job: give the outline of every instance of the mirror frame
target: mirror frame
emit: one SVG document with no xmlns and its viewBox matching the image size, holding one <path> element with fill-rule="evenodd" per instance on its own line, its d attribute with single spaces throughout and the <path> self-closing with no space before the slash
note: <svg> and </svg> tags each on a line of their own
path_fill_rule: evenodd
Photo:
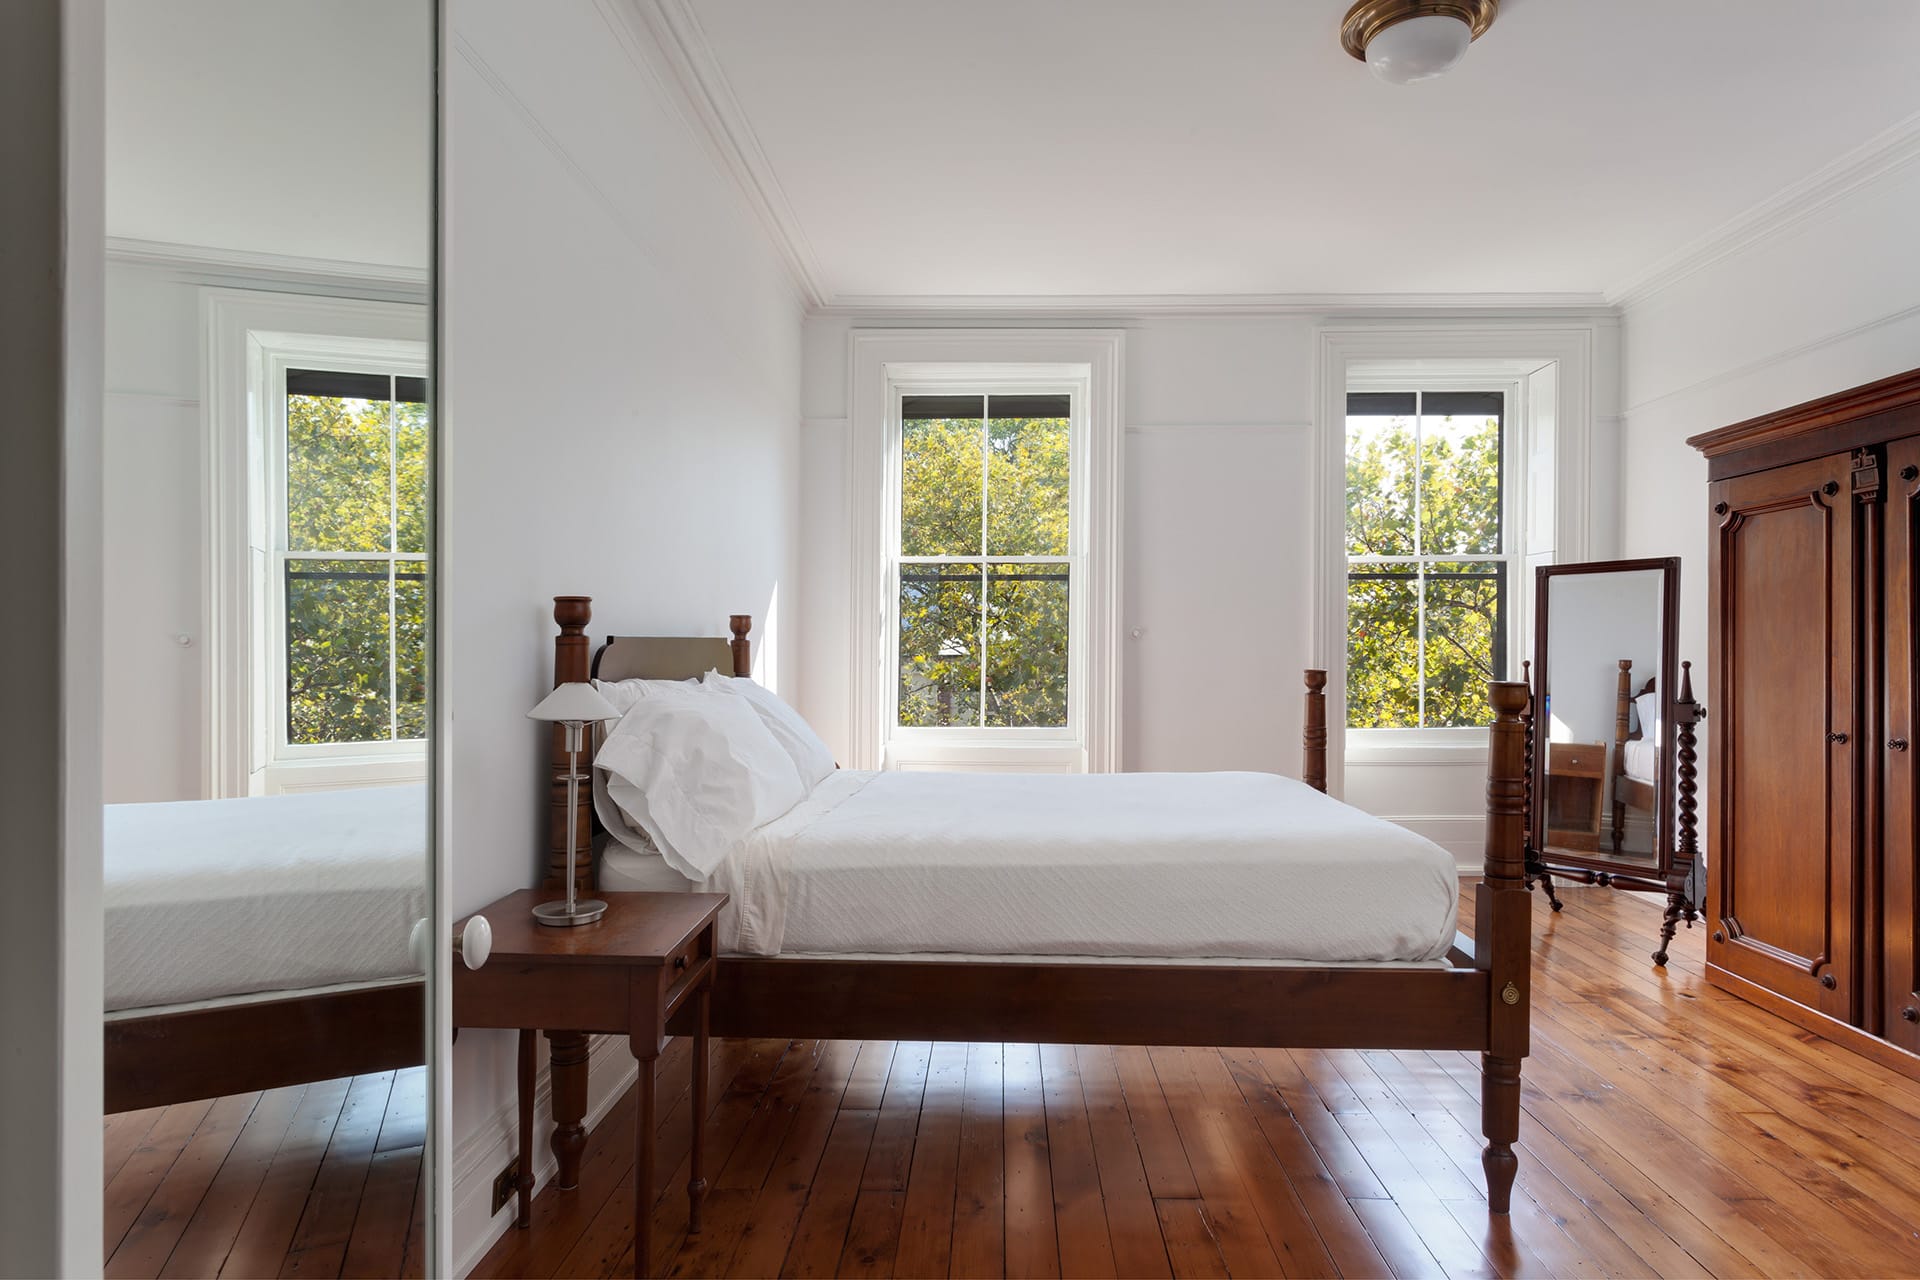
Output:
<svg viewBox="0 0 1920 1280">
<path fill-rule="evenodd" d="M 1675 863 L 1676 733 L 1675 698 L 1679 676 L 1678 627 L 1680 558 L 1666 557 L 1538 566 L 1535 579 L 1532 711 L 1536 716 L 1544 707 L 1550 676 L 1549 628 L 1554 580 L 1614 573 L 1658 571 L 1662 576 L 1658 691 L 1662 709 L 1660 759 L 1665 763 L 1657 780 L 1654 825 L 1655 858 L 1652 862 L 1548 850 L 1545 843 L 1547 813 L 1546 784 L 1550 734 L 1536 722 L 1528 836 L 1535 860 L 1549 870 L 1572 869 L 1593 883 L 1597 872 L 1622 886 L 1665 891 Z"/>
</svg>

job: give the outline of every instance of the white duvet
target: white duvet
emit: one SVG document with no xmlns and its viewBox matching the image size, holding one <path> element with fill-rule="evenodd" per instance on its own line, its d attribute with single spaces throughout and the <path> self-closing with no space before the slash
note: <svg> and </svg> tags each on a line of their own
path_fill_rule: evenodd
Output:
<svg viewBox="0 0 1920 1280">
<path fill-rule="evenodd" d="M 1200 958 L 1321 962 L 1420 962 L 1443 958 L 1454 938 L 1458 873 L 1452 856 L 1422 837 L 1279 776 L 1252 773 L 1045 775 L 841 771 L 824 780 L 791 812 L 755 832 L 702 886 L 734 896 L 723 922 L 723 950 L 756 955 L 958 953 L 974 955 Z M 606 888 L 639 887 L 641 854 L 612 854 L 601 882 Z"/>
<path fill-rule="evenodd" d="M 1658 762 L 1658 741 L 1648 738 L 1628 740 L 1621 744 L 1622 758 L 1625 774 L 1630 778 L 1651 784 L 1655 782 Z"/>
<path fill-rule="evenodd" d="M 110 1011 L 401 977 L 419 972 L 408 952 L 409 929 L 425 912 L 427 799 L 423 785 L 224 800 L 106 806 L 104 831 L 105 1007 Z"/>
</svg>

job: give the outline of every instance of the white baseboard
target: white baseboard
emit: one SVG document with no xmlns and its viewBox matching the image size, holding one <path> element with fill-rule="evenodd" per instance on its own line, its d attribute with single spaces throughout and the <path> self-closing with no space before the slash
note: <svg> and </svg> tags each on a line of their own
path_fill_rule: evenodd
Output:
<svg viewBox="0 0 1920 1280">
<path fill-rule="evenodd" d="M 491 1246 L 511 1228 L 514 1220 L 511 1201 L 499 1214 L 489 1214 L 493 1181 L 515 1154 L 517 1142 L 516 1104 L 510 1099 L 457 1145 L 452 1157 L 452 1221 L 456 1276 L 466 1277 Z M 590 1047 L 588 1109 L 583 1123 L 591 1132 L 637 1078 L 637 1067 L 624 1036 L 594 1036 Z M 550 1072 L 543 1061 L 536 1080 L 533 1155 L 536 1192 L 549 1182 L 557 1166 L 550 1147 Z"/>
<path fill-rule="evenodd" d="M 1449 815 L 1379 815 L 1428 838 L 1454 856 L 1457 865 L 1462 874 L 1479 872 L 1484 866 L 1485 817 L 1477 814 L 1472 816 Z"/>
</svg>

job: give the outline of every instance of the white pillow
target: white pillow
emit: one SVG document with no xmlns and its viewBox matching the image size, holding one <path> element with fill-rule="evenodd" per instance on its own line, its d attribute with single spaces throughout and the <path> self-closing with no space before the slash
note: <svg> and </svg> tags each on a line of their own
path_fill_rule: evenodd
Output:
<svg viewBox="0 0 1920 1280">
<path fill-rule="evenodd" d="M 677 681 L 640 679 L 636 678 L 617 681 L 606 681 L 595 678 L 592 682 L 595 689 L 603 695 L 616 710 L 624 714 L 643 696 L 651 689 L 668 689 L 689 687 L 693 682 L 684 680 Z"/>
<path fill-rule="evenodd" d="M 809 790 L 835 771 L 837 766 L 832 752 L 797 711 L 752 679 L 724 676 L 716 670 L 709 670 L 701 682 L 718 691 L 744 698 L 760 716 L 774 737 L 792 758 L 804 786 Z"/>
<path fill-rule="evenodd" d="M 1639 720 L 1640 731 L 1643 739 L 1650 740 L 1658 740 L 1661 733 L 1661 718 L 1662 710 L 1659 692 L 1649 691 L 1634 697 L 1634 708 Z"/>
<path fill-rule="evenodd" d="M 694 880 L 705 880 L 751 832 L 787 813 L 806 793 L 792 760 L 745 699 L 727 698 L 696 684 L 652 682 L 599 748 L 593 765 L 607 775 L 607 793 L 616 806 L 651 837 L 669 866 Z"/>
</svg>

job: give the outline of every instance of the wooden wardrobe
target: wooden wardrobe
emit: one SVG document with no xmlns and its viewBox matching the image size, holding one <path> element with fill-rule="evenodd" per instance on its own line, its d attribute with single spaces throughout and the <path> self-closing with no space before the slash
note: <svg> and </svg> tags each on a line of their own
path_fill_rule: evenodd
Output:
<svg viewBox="0 0 1920 1280">
<path fill-rule="evenodd" d="M 1707 914 L 1709 981 L 1920 1079 L 1920 957 L 1914 938 L 1920 903 L 1920 828 L 1916 824 L 1920 719 L 1914 670 L 1920 630 L 1920 369 L 1692 438 L 1709 464 L 1711 664 Z"/>
</svg>

